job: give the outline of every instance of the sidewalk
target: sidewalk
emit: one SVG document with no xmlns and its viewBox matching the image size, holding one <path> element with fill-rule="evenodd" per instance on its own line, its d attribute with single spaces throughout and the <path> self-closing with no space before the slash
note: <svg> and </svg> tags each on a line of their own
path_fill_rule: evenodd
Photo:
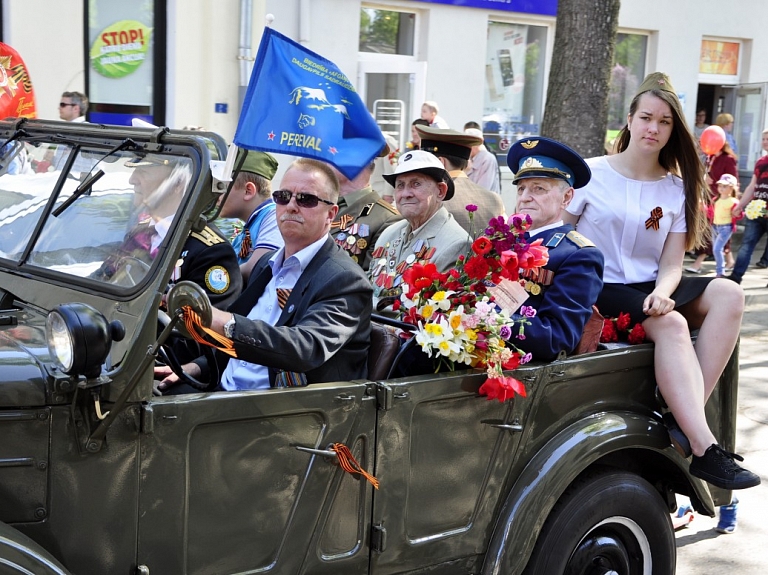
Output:
<svg viewBox="0 0 768 575">
<path fill-rule="evenodd" d="M 754 267 L 764 250 L 767 241 L 764 237 L 758 244 L 752 256 L 752 264 L 745 274 L 741 284 L 745 294 L 746 307 L 742 325 L 740 349 L 739 396 L 736 449 L 745 459 L 744 465 L 762 477 L 761 486 L 736 493 L 739 499 L 738 524 L 735 533 L 727 535 L 713 531 L 718 519 L 696 514 L 690 526 L 677 532 L 678 561 L 676 575 L 721 575 L 726 572 L 743 575 L 768 573 L 768 520 L 768 406 L 768 287 L 768 270 Z M 702 267 L 703 274 L 714 275 L 714 261 L 706 261 Z M 732 243 L 736 255 L 741 236 L 737 234 Z M 692 259 L 686 258 L 685 265 L 690 265 Z M 678 497 L 679 502 L 684 502 L 684 498 Z"/>
</svg>

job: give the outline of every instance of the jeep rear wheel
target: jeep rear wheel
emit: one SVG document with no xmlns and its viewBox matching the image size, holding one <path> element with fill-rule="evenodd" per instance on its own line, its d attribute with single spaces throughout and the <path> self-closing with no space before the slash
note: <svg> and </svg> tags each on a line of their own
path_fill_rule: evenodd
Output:
<svg viewBox="0 0 768 575">
<path fill-rule="evenodd" d="M 569 488 L 554 507 L 542 530 L 524 575 L 673 575 L 675 571 L 676 553 L 674 534 L 669 513 L 661 496 L 649 483 L 639 476 L 627 472 L 602 470 L 584 476 Z"/>
</svg>

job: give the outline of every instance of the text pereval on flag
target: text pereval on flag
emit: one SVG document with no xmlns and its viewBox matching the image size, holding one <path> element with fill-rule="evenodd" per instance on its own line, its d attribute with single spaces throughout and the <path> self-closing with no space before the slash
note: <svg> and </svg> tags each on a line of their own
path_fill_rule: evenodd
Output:
<svg viewBox="0 0 768 575">
<path fill-rule="evenodd" d="M 385 145 L 383 134 L 361 99 L 347 78 L 333 63 L 268 27 L 263 35 L 243 105 L 234 139 L 237 145 L 246 149 L 309 157 L 329 162 L 348 178 L 352 179 L 381 152 Z"/>
</svg>

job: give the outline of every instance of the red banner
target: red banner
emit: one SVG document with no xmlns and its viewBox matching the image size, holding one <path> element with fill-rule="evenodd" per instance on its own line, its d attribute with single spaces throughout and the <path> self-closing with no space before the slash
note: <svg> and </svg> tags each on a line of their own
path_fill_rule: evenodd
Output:
<svg viewBox="0 0 768 575">
<path fill-rule="evenodd" d="M 33 88 L 27 68 L 19 54 L 9 45 L 0 42 L 0 118 L 17 117 L 35 118 L 37 114 Z"/>
</svg>

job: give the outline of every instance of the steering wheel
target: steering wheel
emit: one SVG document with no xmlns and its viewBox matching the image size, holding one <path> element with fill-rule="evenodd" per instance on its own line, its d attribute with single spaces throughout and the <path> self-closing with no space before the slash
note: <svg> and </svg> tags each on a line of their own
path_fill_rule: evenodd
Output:
<svg viewBox="0 0 768 575">
<path fill-rule="evenodd" d="M 211 391 L 218 385 L 219 375 L 216 367 L 214 350 L 209 346 L 201 345 L 202 352 L 208 361 L 209 373 L 206 381 L 200 381 L 185 372 L 170 344 L 172 338 L 180 338 L 193 339 L 183 322 L 178 321 L 167 338 L 157 351 L 161 359 L 179 378 L 179 383 L 185 383 L 200 391 Z M 169 290 L 167 298 L 167 308 L 175 315 L 180 314 L 183 307 L 189 307 L 200 316 L 202 325 L 210 327 L 212 320 L 212 308 L 207 294 L 199 285 L 189 281 L 182 281 L 177 283 Z M 158 320 L 165 330 L 173 319 L 162 310 L 158 310 Z"/>
<path fill-rule="evenodd" d="M 127 255 L 119 258 L 115 264 L 115 271 L 112 275 L 109 281 L 117 285 L 125 287 L 132 287 L 138 284 L 147 274 L 150 268 L 149 264 L 136 257 Z"/>
</svg>

